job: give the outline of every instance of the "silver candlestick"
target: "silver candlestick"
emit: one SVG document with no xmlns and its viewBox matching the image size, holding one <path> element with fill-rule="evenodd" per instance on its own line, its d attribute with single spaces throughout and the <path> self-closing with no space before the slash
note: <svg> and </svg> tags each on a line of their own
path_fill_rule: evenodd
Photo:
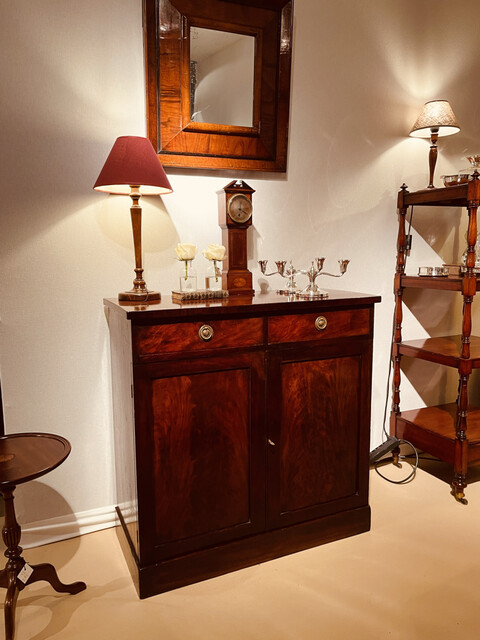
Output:
<svg viewBox="0 0 480 640">
<path fill-rule="evenodd" d="M 280 275 L 288 281 L 285 289 L 277 290 L 277 293 L 287 295 L 294 295 L 298 292 L 295 280 L 295 276 L 301 272 L 295 269 L 291 260 L 287 268 L 287 261 L 276 261 L 277 270 L 270 273 L 266 273 L 268 260 L 260 260 L 258 261 L 262 274 L 266 276 Z"/>
<path fill-rule="evenodd" d="M 277 290 L 277 293 L 284 294 L 306 299 L 313 298 L 318 298 L 323 299 L 328 298 L 328 293 L 320 289 L 316 283 L 316 278 L 321 275 L 327 275 L 333 277 L 340 277 L 344 275 L 348 267 L 349 261 L 344 259 L 338 260 L 340 273 L 336 274 L 325 272 L 323 270 L 325 258 L 321 257 L 314 260 L 308 270 L 298 270 L 294 268 L 292 262 L 286 267 L 287 261 L 276 261 L 277 271 L 270 273 L 266 273 L 268 260 L 258 260 L 263 275 L 267 276 L 280 275 L 288 280 L 286 289 Z M 308 276 L 309 284 L 305 289 L 298 291 L 295 280 L 295 276 L 300 273 Z"/>
<path fill-rule="evenodd" d="M 322 298 L 328 297 L 328 293 L 319 288 L 315 281 L 319 275 L 327 275 L 333 277 L 341 277 L 346 271 L 350 260 L 338 260 L 340 274 L 335 274 L 322 271 L 325 258 L 318 258 L 312 262 L 310 269 L 300 272 L 308 276 L 309 280 L 309 284 L 301 293 L 302 297 L 317 298 L 317 297 Z"/>
</svg>

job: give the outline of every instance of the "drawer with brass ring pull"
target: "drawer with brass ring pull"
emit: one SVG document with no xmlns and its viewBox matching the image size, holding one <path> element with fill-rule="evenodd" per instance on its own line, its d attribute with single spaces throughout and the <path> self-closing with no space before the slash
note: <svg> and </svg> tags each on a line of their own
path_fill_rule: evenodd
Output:
<svg viewBox="0 0 480 640">
<path fill-rule="evenodd" d="M 321 314 L 304 314 L 277 316 L 268 318 L 268 340 L 269 344 L 328 339 L 340 337 L 347 337 L 359 335 L 368 335 L 370 329 L 369 310 L 360 308 L 334 311 L 326 311 Z"/>
<path fill-rule="evenodd" d="M 133 341 L 136 352 L 140 358 L 168 352 L 189 351 L 202 351 L 206 349 L 219 348 L 247 347 L 263 344 L 263 322 L 261 318 L 246 318 L 248 319 L 214 320 L 192 322 L 139 326 L 133 327 Z"/>
</svg>

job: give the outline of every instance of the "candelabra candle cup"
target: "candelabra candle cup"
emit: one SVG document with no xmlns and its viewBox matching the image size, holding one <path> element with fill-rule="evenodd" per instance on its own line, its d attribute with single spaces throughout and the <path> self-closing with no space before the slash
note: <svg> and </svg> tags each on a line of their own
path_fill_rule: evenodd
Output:
<svg viewBox="0 0 480 640">
<path fill-rule="evenodd" d="M 317 270 L 320 272 L 323 268 L 324 263 L 325 259 L 324 257 L 320 258 L 316 258 L 316 262 Z"/>
<path fill-rule="evenodd" d="M 281 276 L 284 276 L 285 274 L 285 269 L 287 262 L 285 261 L 276 261 L 275 265 L 276 264 L 278 272 Z"/>
<path fill-rule="evenodd" d="M 258 263 L 260 267 L 262 274 L 265 274 L 266 272 L 266 271 L 268 260 L 259 260 Z"/>
<path fill-rule="evenodd" d="M 344 275 L 342 274 L 346 273 L 348 265 L 350 261 L 351 260 L 345 259 L 341 260 L 338 260 L 341 275 Z"/>
</svg>

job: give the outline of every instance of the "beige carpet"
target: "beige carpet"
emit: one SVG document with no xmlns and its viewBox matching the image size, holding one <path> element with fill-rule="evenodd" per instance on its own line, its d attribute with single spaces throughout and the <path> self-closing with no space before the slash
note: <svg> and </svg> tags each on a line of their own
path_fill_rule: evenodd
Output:
<svg viewBox="0 0 480 640">
<path fill-rule="evenodd" d="M 395 486 L 382 480 L 371 471 L 372 530 L 368 533 L 286 557 L 141 601 L 137 597 L 113 529 L 26 551 L 25 556 L 32 563 L 48 561 L 55 564 L 63 581 L 86 580 L 87 590 L 75 596 L 57 594 L 45 583 L 33 584 L 20 594 L 17 607 L 17 640 L 137 639 L 182 640 L 455 640 L 478 640 L 480 633 L 480 611 L 477 585 L 480 574 L 480 482 L 467 487 L 469 506 L 462 506 L 454 501 L 445 482 L 421 470 L 409 485 Z M 399 472 L 389 466 L 384 471 L 397 478 Z"/>
</svg>

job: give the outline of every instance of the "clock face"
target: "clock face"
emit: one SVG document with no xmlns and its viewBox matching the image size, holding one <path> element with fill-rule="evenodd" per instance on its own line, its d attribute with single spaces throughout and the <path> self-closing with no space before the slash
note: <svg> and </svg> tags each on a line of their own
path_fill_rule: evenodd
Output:
<svg viewBox="0 0 480 640">
<path fill-rule="evenodd" d="M 241 224 L 247 222 L 251 218 L 253 209 L 251 200 L 243 194 L 235 194 L 229 200 L 227 206 L 227 211 L 228 215 L 233 222 Z"/>
</svg>

